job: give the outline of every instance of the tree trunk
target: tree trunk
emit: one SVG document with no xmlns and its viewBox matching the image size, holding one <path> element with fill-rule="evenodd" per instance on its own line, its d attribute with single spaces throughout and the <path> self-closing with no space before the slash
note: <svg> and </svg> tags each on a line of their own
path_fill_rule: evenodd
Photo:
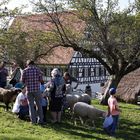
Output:
<svg viewBox="0 0 140 140">
<path fill-rule="evenodd" d="M 122 78 L 122 76 L 113 76 L 115 75 L 111 76 L 111 77 L 106 88 L 103 96 L 100 102 L 100 103 L 104 105 L 108 105 L 108 101 L 109 95 L 110 97 L 108 90 L 109 92 L 109 89 L 113 87 L 113 88 L 117 88 L 117 87 L 119 83 Z"/>
</svg>

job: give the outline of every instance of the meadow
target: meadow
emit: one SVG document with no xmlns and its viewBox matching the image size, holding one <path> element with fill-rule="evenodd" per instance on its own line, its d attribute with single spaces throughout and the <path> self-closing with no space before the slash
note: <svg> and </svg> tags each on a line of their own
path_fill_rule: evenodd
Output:
<svg viewBox="0 0 140 140">
<path fill-rule="evenodd" d="M 115 140 L 113 139 L 122 140 L 140 140 L 140 106 L 124 103 L 120 103 L 119 101 L 119 105 L 122 110 L 120 117 L 119 123 L 119 127 L 117 131 L 116 138 L 106 135 L 103 130 L 102 127 L 103 120 L 101 119 L 95 122 L 96 128 L 94 129 L 89 129 L 91 128 L 86 126 L 82 126 L 79 124 L 76 126 L 74 126 L 73 121 L 70 116 L 66 114 L 65 117 L 63 114 L 63 122 L 60 124 L 52 124 L 51 125 L 49 113 L 47 117 L 48 121 L 48 123 L 47 124 L 43 126 L 30 124 L 28 121 L 24 121 L 19 119 L 13 114 L 9 111 L 8 112 L 4 111 L 3 107 L 0 107 L 0 140 L 110 140 L 108 139 Z M 107 110 L 107 106 L 100 105 L 97 100 L 92 100 L 92 104 L 97 107 L 104 110 Z"/>
</svg>

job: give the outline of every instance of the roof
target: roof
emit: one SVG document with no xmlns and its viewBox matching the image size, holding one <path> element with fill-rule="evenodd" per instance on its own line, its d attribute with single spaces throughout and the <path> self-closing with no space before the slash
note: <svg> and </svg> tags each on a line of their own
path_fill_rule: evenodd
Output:
<svg viewBox="0 0 140 140">
<path fill-rule="evenodd" d="M 140 96 L 140 68 L 136 69 L 135 71 L 131 72 L 123 77 L 118 86 L 117 91 L 117 97 L 120 98 L 121 98 L 121 100 L 132 103 L 136 103 L 137 97 L 139 94 Z"/>
<path fill-rule="evenodd" d="M 140 96 L 140 68 L 136 69 L 136 70 L 129 73 L 123 77 L 119 83 L 119 84 L 117 88 L 117 93 L 115 95 L 117 98 L 118 99 L 125 102 L 132 103 L 137 103 L 137 96 Z M 109 82 L 108 80 L 105 85 L 102 89 L 103 94 L 104 93 L 108 85 L 108 81 Z"/>
<path fill-rule="evenodd" d="M 23 30 L 25 31 L 33 29 L 34 30 L 38 30 L 49 31 L 55 28 L 55 26 L 53 25 L 55 25 L 53 21 L 48 14 L 32 14 L 34 15 L 19 16 L 16 18 L 15 19 L 13 23 L 12 22 L 12 26 L 19 22 L 21 23 L 22 29 Z M 75 11 L 66 11 L 64 12 L 60 12 L 58 17 L 59 17 L 59 19 L 63 25 L 67 25 L 68 27 L 68 25 L 73 29 L 79 32 L 80 33 L 83 29 L 84 31 L 84 26 L 83 26 L 84 24 L 85 26 L 84 21 L 83 21 L 79 19 L 78 18 L 75 13 Z M 55 14 L 52 14 L 54 17 L 55 19 Z M 56 19 L 57 21 L 57 18 Z"/>
<path fill-rule="evenodd" d="M 71 48 L 58 47 L 52 50 L 54 51 L 48 56 L 46 56 L 42 58 L 38 59 L 37 63 L 42 64 L 48 64 L 59 65 L 57 64 L 61 65 L 65 65 L 69 64 L 74 54 L 74 50 Z"/>
<path fill-rule="evenodd" d="M 55 30 L 55 28 L 54 24 L 50 18 L 47 14 L 37 14 L 33 15 L 25 16 L 18 17 L 16 18 L 12 25 L 13 27 L 16 26 L 16 23 L 21 25 L 23 31 L 35 30 L 39 30 L 43 31 L 48 32 L 51 30 Z M 38 63 L 41 64 L 69 64 L 71 60 L 74 53 L 74 50 L 71 48 L 56 47 L 58 48 L 54 48 L 52 52 L 54 52 L 51 54 L 50 52 L 48 57 L 48 55 L 44 57 L 37 60 Z M 71 29 L 76 30 L 76 32 L 80 34 L 81 30 L 84 29 L 83 26 L 83 24 L 81 24 L 82 21 L 78 19 L 74 13 L 70 12 L 62 12 L 64 13 L 59 13 L 60 20 L 63 22 L 63 25 L 68 24 L 69 24 Z"/>
</svg>

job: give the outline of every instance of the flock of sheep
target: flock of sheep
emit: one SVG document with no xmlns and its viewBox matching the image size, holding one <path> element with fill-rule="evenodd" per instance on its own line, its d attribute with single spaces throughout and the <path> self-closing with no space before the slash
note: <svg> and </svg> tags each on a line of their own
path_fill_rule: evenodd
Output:
<svg viewBox="0 0 140 140">
<path fill-rule="evenodd" d="M 75 117 L 73 118 L 76 125 L 76 119 L 78 118 L 80 119 L 82 124 L 86 123 L 88 121 L 90 121 L 94 126 L 94 120 L 99 119 L 97 118 L 104 117 L 105 115 L 105 111 L 98 109 L 91 105 L 91 99 L 92 99 L 91 95 L 89 95 L 80 91 L 80 90 L 73 91 L 69 84 L 69 86 L 67 88 L 67 93 L 65 98 L 66 100 L 67 106 L 68 107 L 64 109 L 69 109 L 71 113 L 71 116 Z M 8 108 L 9 103 L 13 102 L 20 91 L 19 89 L 6 89 L 0 88 L 0 102 L 1 102 L 5 103 L 6 107 L 6 110 L 8 110 L 9 106 Z M 85 123 L 84 121 L 85 120 Z"/>
<path fill-rule="evenodd" d="M 81 122 L 81 124 L 87 123 L 88 122 L 92 123 L 93 127 L 95 126 L 94 121 L 100 118 L 101 117 L 105 117 L 106 113 L 105 111 L 99 109 L 94 107 L 95 106 L 89 105 L 91 104 L 91 100 L 92 100 L 91 94 L 87 94 L 79 90 L 73 91 L 70 86 L 66 87 L 69 88 L 66 90 L 70 92 L 67 92 L 66 96 L 66 100 L 69 108 L 72 113 L 74 120 L 75 125 L 76 123 L 77 116 Z M 85 119 L 85 123 L 84 121 Z"/>
</svg>

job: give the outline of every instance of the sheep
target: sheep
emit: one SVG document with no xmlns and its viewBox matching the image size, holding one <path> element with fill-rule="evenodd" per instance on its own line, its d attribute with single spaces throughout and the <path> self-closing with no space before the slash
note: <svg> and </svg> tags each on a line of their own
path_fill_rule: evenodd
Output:
<svg viewBox="0 0 140 140">
<path fill-rule="evenodd" d="M 88 94 L 84 93 L 85 94 L 81 94 L 80 97 L 79 102 L 83 102 L 89 104 L 91 104 L 91 98 Z"/>
<path fill-rule="evenodd" d="M 67 104 L 70 109 L 70 111 L 72 111 L 74 104 L 78 102 L 80 98 L 80 96 L 79 95 L 75 95 L 67 94 L 66 96 L 66 100 Z"/>
<path fill-rule="evenodd" d="M 74 92 L 70 84 L 67 84 L 66 87 L 67 91 L 66 89 L 66 105 L 67 103 L 66 107 L 63 108 L 66 109 L 70 108 L 71 113 L 73 108 L 73 107 L 75 103 L 80 102 L 84 102 L 88 104 L 91 104 L 91 97 L 87 94 L 85 93 L 81 90 L 75 90 Z"/>
<path fill-rule="evenodd" d="M 81 102 L 78 102 L 74 104 L 73 111 L 74 122 L 76 126 L 76 116 L 78 116 L 80 118 L 81 124 L 84 124 L 84 119 L 86 119 L 85 124 L 89 121 L 92 123 L 93 127 L 95 127 L 94 121 L 99 118 L 101 117 L 105 117 L 105 113 L 106 115 L 105 111 L 98 109 L 91 105 L 89 105 L 85 103 Z"/>
<path fill-rule="evenodd" d="M 89 95 L 85 94 L 80 94 L 82 95 L 78 94 L 68 94 L 66 95 L 66 99 L 68 106 L 71 108 L 69 109 L 73 109 L 74 104 L 78 102 L 83 102 L 89 104 L 91 104 L 91 99 Z"/>
<path fill-rule="evenodd" d="M 80 96 L 79 100 L 77 101 L 81 102 L 84 102 L 88 104 L 91 104 L 91 97 L 87 94 L 81 90 L 74 90 L 76 91 L 70 90 L 71 88 L 71 86 L 66 87 L 70 89 L 68 90 L 67 88 L 68 92 L 66 92 L 72 95 L 76 95 Z M 67 94 L 66 93 L 66 95 L 67 95 Z"/>
<path fill-rule="evenodd" d="M 73 107 L 75 103 L 79 102 L 83 102 L 89 104 L 91 104 L 91 99 L 89 95 L 85 94 L 66 94 L 66 101 L 67 107 L 63 107 L 66 109 L 70 108 L 71 113 L 73 108 Z"/>
<path fill-rule="evenodd" d="M 13 89 L 15 88 L 11 89 L 8 89 L 0 88 L 0 102 L 1 102 L 5 103 L 6 107 L 6 111 L 8 111 L 9 107 L 9 103 L 13 102 L 18 94 L 21 90 L 22 89 Z"/>
</svg>

